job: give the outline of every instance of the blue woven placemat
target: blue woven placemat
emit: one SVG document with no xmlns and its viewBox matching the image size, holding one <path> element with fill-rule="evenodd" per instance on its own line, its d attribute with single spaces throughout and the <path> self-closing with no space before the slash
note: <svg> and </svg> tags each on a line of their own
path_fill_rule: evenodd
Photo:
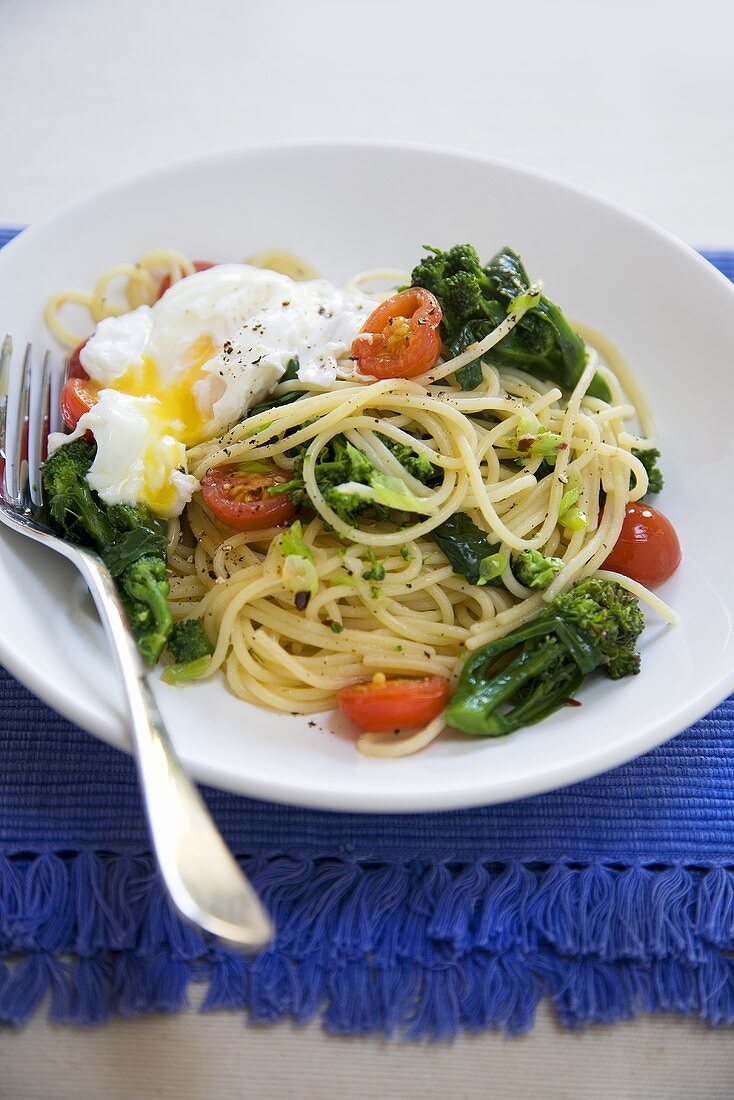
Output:
<svg viewBox="0 0 734 1100">
<path fill-rule="evenodd" d="M 565 790 L 497 807 L 410 816 L 332 814 L 271 805 L 209 790 L 205 795 L 219 823 L 274 915 L 279 934 L 273 947 L 252 961 L 214 947 L 172 917 L 150 855 L 132 761 L 63 720 L 0 669 L 0 1020 L 21 1024 L 43 1003 L 58 1022 L 100 1023 L 112 1015 L 183 1008 L 191 981 L 207 983 L 203 1009 L 242 1009 L 253 1022 L 320 1017 L 329 1030 L 350 1034 L 382 1032 L 432 1038 L 494 1026 L 517 1032 L 530 1027 L 539 998 L 549 996 L 566 1026 L 616 1021 L 646 1009 L 696 1015 L 712 1024 L 734 1023 L 734 698 L 672 742 L 615 771 Z M 727 275 L 734 275 L 734 254 L 708 256 Z M 14 234 L 0 229 L 0 245 Z"/>
</svg>

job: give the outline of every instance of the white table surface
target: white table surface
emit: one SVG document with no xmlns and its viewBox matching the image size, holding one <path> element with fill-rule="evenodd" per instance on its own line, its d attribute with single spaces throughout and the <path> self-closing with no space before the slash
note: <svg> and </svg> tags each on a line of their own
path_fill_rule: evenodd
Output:
<svg viewBox="0 0 734 1100">
<path fill-rule="evenodd" d="M 348 137 L 406 139 L 486 152 L 558 174 L 631 206 L 696 246 L 734 246 L 734 6 L 727 0 L 558 0 L 500 4 L 493 0 L 125 0 L 0 0 L 0 224 L 29 222 L 115 178 L 168 160 L 268 140 Z M 532 1035 L 513 1041 L 491 1034 L 430 1046 L 328 1038 L 316 1028 L 247 1029 L 238 1015 L 191 1013 L 115 1023 L 96 1029 L 53 1028 L 40 1018 L 18 1033 L 1 1032 L 0 1100 L 239 1097 L 310 1100 L 428 1097 L 614 1098 L 730 1100 L 734 1093 L 733 1036 L 686 1021 L 653 1017 L 580 1035 L 561 1032 L 544 1010 Z"/>
</svg>

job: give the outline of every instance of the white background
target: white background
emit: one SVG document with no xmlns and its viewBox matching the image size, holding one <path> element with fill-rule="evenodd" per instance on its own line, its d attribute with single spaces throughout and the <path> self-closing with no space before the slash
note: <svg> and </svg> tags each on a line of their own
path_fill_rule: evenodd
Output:
<svg viewBox="0 0 734 1100">
<path fill-rule="evenodd" d="M 734 6 L 727 0 L 554 0 L 422 0 L 27 0 L 0 0 L 0 223 L 27 223 L 113 179 L 168 160 L 267 140 L 352 137 L 412 140 L 490 153 L 563 176 L 626 204 L 697 246 L 734 247 Z M 246 1030 L 239 1016 L 191 1014 L 115 1023 L 93 1030 L 53 1029 L 39 1019 L 18 1034 L 1 1033 L 0 1100 L 53 1098 L 248 1097 L 308 1100 L 433 1097 L 623 1098 L 727 1100 L 734 1094 L 732 1036 L 685 1021 L 651 1018 L 577 1035 L 560 1032 L 544 1011 L 532 1035 L 515 1041 L 491 1034 L 431 1047 L 326 1038 L 316 1029 Z"/>
</svg>

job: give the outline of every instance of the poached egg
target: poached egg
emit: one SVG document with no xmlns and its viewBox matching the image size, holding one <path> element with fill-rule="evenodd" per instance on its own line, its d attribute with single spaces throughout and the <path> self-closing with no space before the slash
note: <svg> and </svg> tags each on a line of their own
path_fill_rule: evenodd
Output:
<svg viewBox="0 0 734 1100">
<path fill-rule="evenodd" d="M 244 264 L 223 264 L 190 276 L 174 284 L 154 306 L 142 306 L 130 313 L 102 320 L 82 350 L 79 358 L 92 383 L 100 387 L 96 405 L 81 417 L 73 434 L 50 437 L 51 450 L 91 430 L 98 449 L 87 480 L 106 503 L 145 503 L 159 516 L 178 516 L 199 485 L 187 471 L 186 449 L 223 433 L 270 393 L 292 360 L 298 359 L 298 378 L 327 389 L 336 379 L 338 361 L 349 355 L 353 339 L 375 306 L 375 301 L 359 291 L 345 291 L 322 279 L 297 282 L 282 274 Z"/>
</svg>

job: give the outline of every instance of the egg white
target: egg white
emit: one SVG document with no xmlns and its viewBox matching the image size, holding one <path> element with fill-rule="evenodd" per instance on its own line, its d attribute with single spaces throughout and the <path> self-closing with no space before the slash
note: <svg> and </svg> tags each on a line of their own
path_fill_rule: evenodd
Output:
<svg viewBox="0 0 734 1100">
<path fill-rule="evenodd" d="M 160 418 L 160 402 L 153 396 L 136 397 L 110 389 L 103 389 L 92 409 L 81 417 L 75 431 L 69 436 L 62 436 L 63 442 L 69 442 L 91 431 L 97 444 L 96 456 L 86 477 L 90 485 L 107 504 L 145 502 L 157 515 L 168 518 L 179 515 L 199 486 L 197 479 L 186 472 L 186 450 L 184 444 L 167 432 Z"/>
<path fill-rule="evenodd" d="M 88 479 L 106 503 L 146 503 L 160 516 L 178 516 L 199 484 L 187 471 L 186 448 L 221 434 L 272 391 L 292 359 L 299 359 L 298 378 L 326 388 L 335 381 L 338 361 L 349 354 L 353 339 L 376 304 L 360 291 L 345 291 L 322 279 L 296 282 L 282 274 L 244 264 L 224 264 L 193 275 L 174 284 L 153 307 L 143 306 L 123 316 L 102 320 L 79 356 L 90 379 L 101 387 L 97 405 L 82 417 L 73 435 L 51 440 L 52 448 L 92 430 L 97 444 L 97 454 Z"/>
</svg>

